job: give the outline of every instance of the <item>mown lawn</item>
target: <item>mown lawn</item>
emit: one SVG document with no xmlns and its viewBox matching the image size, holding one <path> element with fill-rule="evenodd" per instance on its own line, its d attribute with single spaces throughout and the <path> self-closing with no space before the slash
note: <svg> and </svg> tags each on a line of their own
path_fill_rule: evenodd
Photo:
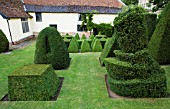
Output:
<svg viewBox="0 0 170 109">
<path fill-rule="evenodd" d="M 107 92 L 104 79 L 104 74 L 105 76 L 106 72 L 105 68 L 100 67 L 98 59 L 100 53 L 81 53 L 76 54 L 70 54 L 71 59 L 72 58 L 70 67 L 68 70 L 64 70 L 56 71 L 59 77 L 63 77 L 65 78 L 63 84 L 63 86 L 57 101 L 22 101 L 4 102 L 0 102 L 0 109 L 56 109 L 169 109 L 170 107 L 170 98 L 149 99 L 145 98 L 141 99 L 113 99 L 109 98 Z M 32 44 L 32 45 L 21 50 L 17 50 L 12 52 L 12 54 L 8 55 L 0 54 L 0 98 L 2 98 L 8 91 L 8 85 L 7 76 L 11 73 L 16 69 L 26 64 L 28 64 L 33 63 L 34 57 L 35 44 Z M 168 83 L 168 91 L 170 94 L 170 66 L 163 66 L 163 68 L 167 71 Z"/>
</svg>

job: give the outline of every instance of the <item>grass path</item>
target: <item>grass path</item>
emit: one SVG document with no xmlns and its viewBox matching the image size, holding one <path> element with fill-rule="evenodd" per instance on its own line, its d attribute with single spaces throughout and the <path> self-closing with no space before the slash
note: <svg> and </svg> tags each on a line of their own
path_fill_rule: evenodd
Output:
<svg viewBox="0 0 170 109">
<path fill-rule="evenodd" d="M 170 99 L 168 98 L 152 99 L 113 99 L 109 98 L 107 92 L 104 80 L 104 76 L 106 73 L 106 71 L 104 67 L 100 67 L 98 59 L 100 54 L 101 53 L 81 53 L 83 54 L 77 53 L 79 54 L 69 54 L 72 59 L 70 68 L 67 70 L 54 71 L 58 74 L 59 77 L 63 77 L 65 78 L 63 84 L 62 89 L 59 96 L 57 101 L 24 101 L 4 102 L 0 102 L 0 109 L 169 109 L 170 107 Z M 8 92 L 7 89 L 8 85 L 7 84 L 7 76 L 17 68 L 18 68 L 24 65 L 24 64 L 28 64 L 33 63 L 34 57 L 33 59 L 34 55 L 35 44 L 34 44 L 30 46 L 25 48 L 26 49 L 18 50 L 11 53 L 13 54 L 8 55 L 4 55 L 0 54 L 0 97 L 1 97 Z M 169 71 L 170 67 L 165 67 L 166 70 Z M 169 78 L 168 81 L 170 81 Z"/>
</svg>

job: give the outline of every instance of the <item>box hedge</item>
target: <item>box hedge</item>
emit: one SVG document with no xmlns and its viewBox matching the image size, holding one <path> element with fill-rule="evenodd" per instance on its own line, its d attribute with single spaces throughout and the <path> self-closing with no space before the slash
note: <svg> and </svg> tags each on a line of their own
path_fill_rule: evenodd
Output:
<svg viewBox="0 0 170 109">
<path fill-rule="evenodd" d="M 94 43 L 92 48 L 92 52 L 101 52 L 102 50 L 102 46 L 99 39 L 96 39 Z"/>
<path fill-rule="evenodd" d="M 0 53 L 3 52 L 5 52 L 9 50 L 9 42 L 6 36 L 0 28 Z"/>
<path fill-rule="evenodd" d="M 170 0 L 162 12 L 161 17 L 161 18 L 156 26 L 156 28 L 152 36 L 148 46 L 148 50 L 149 50 L 151 54 L 154 58 L 156 60 L 161 64 L 170 64 L 170 36 L 169 32 L 170 24 Z"/>
<path fill-rule="evenodd" d="M 73 37 L 69 45 L 68 49 L 69 53 L 78 53 L 79 49 L 78 48 L 78 44 L 77 46 L 78 41 L 76 44 L 75 40 L 76 42 L 76 38 L 74 41 Z"/>
<path fill-rule="evenodd" d="M 65 43 L 64 42 L 60 34 L 55 28 L 51 27 L 47 27 L 41 31 L 38 36 L 36 41 L 35 58 L 34 62 L 37 64 L 52 64 L 53 68 L 56 69 L 64 69 L 69 67 L 70 63 L 69 53 Z"/>
<path fill-rule="evenodd" d="M 53 97 L 55 94 L 59 85 L 59 80 L 51 65 L 46 64 L 34 64 L 30 65 L 27 65 L 22 67 L 18 69 L 8 76 L 8 94 L 10 101 L 43 101 L 50 100 L 50 97 Z"/>
<path fill-rule="evenodd" d="M 90 52 L 91 50 L 90 46 L 86 39 L 85 38 L 82 42 L 81 47 L 81 52 Z"/>
</svg>

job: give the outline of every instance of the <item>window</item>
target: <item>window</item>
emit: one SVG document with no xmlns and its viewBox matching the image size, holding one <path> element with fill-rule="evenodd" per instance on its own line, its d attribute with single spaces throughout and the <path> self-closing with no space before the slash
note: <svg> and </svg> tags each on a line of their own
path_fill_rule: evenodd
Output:
<svg viewBox="0 0 170 109">
<path fill-rule="evenodd" d="M 26 18 L 21 18 L 22 28 L 23 29 L 23 33 L 29 32 L 29 30 L 28 19 Z"/>
<path fill-rule="evenodd" d="M 51 24 L 48 26 L 56 28 L 57 30 L 57 24 Z"/>
<path fill-rule="evenodd" d="M 42 16 L 40 12 L 36 12 L 35 14 L 36 18 L 36 22 L 42 22 Z"/>
<path fill-rule="evenodd" d="M 86 25 L 82 26 L 81 25 L 77 25 L 77 31 L 87 31 L 87 26 Z"/>
<path fill-rule="evenodd" d="M 78 21 L 83 21 L 83 17 L 82 14 L 78 14 Z"/>
</svg>

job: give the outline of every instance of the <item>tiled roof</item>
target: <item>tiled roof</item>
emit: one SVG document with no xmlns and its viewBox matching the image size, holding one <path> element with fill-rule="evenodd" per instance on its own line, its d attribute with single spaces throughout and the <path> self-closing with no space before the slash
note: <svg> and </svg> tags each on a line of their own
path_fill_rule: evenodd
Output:
<svg viewBox="0 0 170 109">
<path fill-rule="evenodd" d="M 0 1 L 0 15 L 2 15 L 2 17 L 7 18 L 31 18 L 32 16 L 25 12 L 23 6 L 24 5 L 22 5 L 20 0 L 16 0 L 12 2 L 11 0 L 2 0 L 4 1 Z"/>
<path fill-rule="evenodd" d="M 95 10 L 99 13 L 104 13 L 115 14 L 117 13 L 122 9 L 118 8 L 109 7 L 95 6 L 91 7 L 93 6 L 46 6 L 40 5 L 42 6 L 38 5 L 25 5 L 26 11 L 29 12 L 55 12 L 60 13 L 67 12 L 72 13 L 70 12 L 77 13 L 87 13 L 92 11 Z"/>
<path fill-rule="evenodd" d="M 71 5 L 76 6 L 96 6 L 109 7 L 120 8 L 124 5 L 118 0 L 24 0 L 25 5 L 26 4 L 37 5 L 52 6 L 67 6 Z"/>
</svg>

